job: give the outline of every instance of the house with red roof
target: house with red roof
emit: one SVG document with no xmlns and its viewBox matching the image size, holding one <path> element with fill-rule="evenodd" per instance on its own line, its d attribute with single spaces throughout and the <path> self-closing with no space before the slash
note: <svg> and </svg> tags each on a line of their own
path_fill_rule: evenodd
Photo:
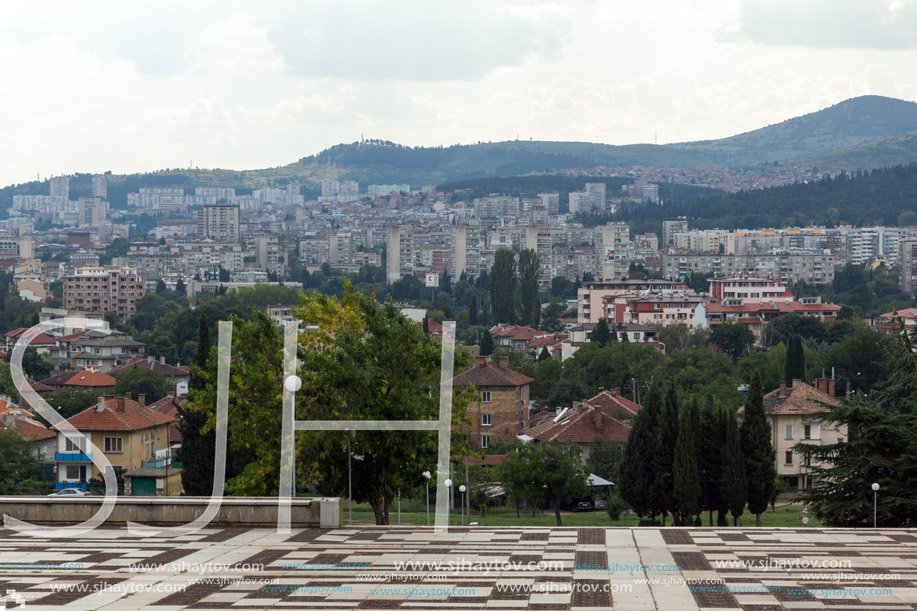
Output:
<svg viewBox="0 0 917 611">
<path fill-rule="evenodd" d="M 913 329 L 917 328 L 917 308 L 905 308 L 907 309 L 895 310 L 882 314 L 876 318 L 872 325 L 873 329 L 881 333 L 889 335 L 897 335 L 900 331 L 902 325 L 907 332 L 911 333 Z"/>
<path fill-rule="evenodd" d="M 157 451 L 169 448 L 169 426 L 175 419 L 129 398 L 100 396 L 96 405 L 66 420 L 82 434 L 82 438 L 72 440 L 58 430 L 56 451 L 54 459 L 57 464 L 58 477 L 55 487 L 59 489 L 71 487 L 87 488 L 89 480 L 100 475 L 98 467 L 92 462 L 93 451 L 102 452 L 114 469 L 124 477 L 126 494 L 140 495 L 181 494 L 180 469 L 174 469 L 152 476 L 134 473 L 143 468 L 162 468 L 157 462 Z M 131 475 L 136 475 L 139 482 L 131 483 Z"/>
<path fill-rule="evenodd" d="M 622 445 L 626 443 L 631 426 L 615 415 L 616 404 L 604 397 L 593 404 L 586 402 L 576 402 L 572 408 L 563 408 L 552 418 L 546 419 L 524 431 L 524 441 L 533 440 L 538 443 L 571 443 L 581 448 L 583 461 L 587 460 L 597 437 Z"/>
<path fill-rule="evenodd" d="M 36 457 L 42 460 L 53 460 L 55 445 L 56 433 L 50 430 L 41 422 L 35 419 L 32 413 L 12 402 L 9 397 L 2 396 L 0 400 L 0 428 L 9 431 L 14 432 L 23 438 L 31 442 Z"/>
<path fill-rule="evenodd" d="M 453 379 L 453 385 L 459 387 L 472 385 L 476 388 L 479 399 L 468 406 L 468 414 L 473 420 L 471 431 L 471 443 L 475 446 L 485 449 L 489 447 L 492 441 L 499 440 L 511 443 L 528 427 L 530 403 L 529 394 L 532 379 L 508 368 L 508 358 L 502 357 L 497 364 L 485 356 L 477 356 L 473 366 Z"/>
<path fill-rule="evenodd" d="M 526 350 L 528 344 L 535 339 L 549 334 L 548 332 L 538 330 L 527 326 L 507 325 L 501 324 L 493 327 L 489 331 L 496 347 L 502 349 L 507 349 Z"/>
<path fill-rule="evenodd" d="M 758 342 L 764 341 L 767 326 L 773 319 L 786 314 L 793 314 L 818 318 L 821 322 L 835 320 L 841 308 L 836 305 L 822 303 L 820 297 L 815 298 L 803 298 L 799 301 L 789 298 L 778 300 L 763 300 L 759 302 L 746 302 L 740 303 L 727 300 L 722 303 L 707 303 L 706 308 L 706 316 L 709 327 L 714 329 L 718 324 L 729 323 L 737 323 L 747 326 L 754 334 Z"/>
<path fill-rule="evenodd" d="M 54 339 L 42 332 L 40 332 L 30 340 L 29 346 L 36 348 L 36 352 L 41 355 L 49 355 L 51 350 L 55 347 L 56 343 Z M 7 353 L 11 352 L 14 346 L 25 332 L 29 330 L 28 328 L 18 328 L 5 333 L 6 341 L 6 347 Z"/>
<path fill-rule="evenodd" d="M 72 388 L 90 390 L 101 392 L 105 392 L 114 389 L 117 381 L 114 377 L 93 369 L 86 369 L 86 370 L 75 373 L 62 383 L 62 388 Z"/>
</svg>

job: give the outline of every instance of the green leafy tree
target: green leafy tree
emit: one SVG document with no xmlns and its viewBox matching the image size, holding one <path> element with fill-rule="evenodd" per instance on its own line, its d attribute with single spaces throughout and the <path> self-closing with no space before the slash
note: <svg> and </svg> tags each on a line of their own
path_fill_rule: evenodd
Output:
<svg viewBox="0 0 917 611">
<path fill-rule="evenodd" d="M 596 437 L 592 442 L 587 463 L 590 472 L 609 480 L 613 480 L 617 469 L 617 464 L 620 459 L 622 448 L 621 444 L 612 442 L 602 437 Z"/>
<path fill-rule="evenodd" d="M 44 398 L 50 406 L 55 408 L 62 417 L 68 418 L 96 404 L 98 400 L 99 393 L 89 389 L 63 388 Z"/>
<path fill-rule="evenodd" d="M 176 284 L 175 291 L 175 292 L 185 296 L 186 293 L 186 287 L 184 281 L 183 283 L 183 279 L 179 278 Z"/>
<path fill-rule="evenodd" d="M 46 358 L 38 353 L 35 347 L 30 345 L 26 347 L 23 353 L 22 364 L 22 369 L 25 375 L 36 380 L 41 380 L 47 378 L 53 369 L 53 364 Z M 13 350 L 10 350 L 7 355 L 7 361 L 11 359 Z"/>
<path fill-rule="evenodd" d="M 211 343 L 209 337 L 209 329 L 206 314 L 201 314 L 198 323 L 198 338 L 194 361 L 190 369 L 190 375 L 189 388 L 196 390 L 202 389 L 205 385 L 201 375 L 207 369 Z"/>
<path fill-rule="evenodd" d="M 675 446 L 674 469 L 674 487 L 675 517 L 677 525 L 693 525 L 693 519 L 700 511 L 701 484 L 698 466 L 698 448 L 700 425 L 700 419 L 696 402 L 693 398 L 684 402 L 683 406 L 678 416 L 679 431 Z"/>
<path fill-rule="evenodd" d="M 157 401 L 173 390 L 173 385 L 170 379 L 148 369 L 132 369 L 118 376 L 114 391 L 115 395 L 120 396 L 130 395 L 135 399 L 141 394 L 145 394 L 145 402 L 150 403 Z"/>
<path fill-rule="evenodd" d="M 484 331 L 481 337 L 479 347 L 481 356 L 487 356 L 493 353 L 495 347 L 493 339 L 489 331 Z"/>
<path fill-rule="evenodd" d="M 543 443 L 536 445 L 523 445 L 516 453 L 510 453 L 502 466 L 502 472 L 506 479 L 513 482 L 513 489 L 521 490 L 524 497 L 547 502 L 554 512 L 557 526 L 563 525 L 560 510 L 562 504 L 585 496 L 589 493 L 588 474 L 581 460 L 581 452 L 577 446 L 560 446 L 553 444 Z"/>
<path fill-rule="evenodd" d="M 740 518 L 744 512 L 747 500 L 747 486 L 745 462 L 745 458 L 742 453 L 740 433 L 735 414 L 730 413 L 728 418 L 726 432 L 726 443 L 723 454 L 723 462 L 721 488 L 721 495 L 733 518 L 733 525 L 738 527 Z"/>
<path fill-rule="evenodd" d="M 788 339 L 785 363 L 785 379 L 788 383 L 795 379 L 805 379 L 805 358 L 802 341 L 799 335 L 794 334 Z"/>
<path fill-rule="evenodd" d="M 0 427 L 0 495 L 19 495 L 37 491 L 43 491 L 48 486 L 41 481 L 37 458 L 30 442 L 25 439 L 14 429 L 10 430 Z"/>
<path fill-rule="evenodd" d="M 167 287 L 165 283 L 161 278 L 157 283 L 155 291 L 155 294 L 159 295 L 167 291 Z"/>
<path fill-rule="evenodd" d="M 724 323 L 716 326 L 711 335 L 711 341 L 735 360 L 747 352 L 748 348 L 754 344 L 755 339 L 754 335 L 747 326 L 735 323 Z"/>
<path fill-rule="evenodd" d="M 595 343 L 603 347 L 609 340 L 610 333 L 606 318 L 600 318 L 590 334 L 590 341 Z"/>
<path fill-rule="evenodd" d="M 490 274 L 490 295 L 492 316 L 495 323 L 513 324 L 516 320 L 514 302 L 516 279 L 516 266 L 515 255 L 512 250 L 501 248 L 496 251 L 493 265 Z"/>
<path fill-rule="evenodd" d="M 741 446 L 745 459 L 747 483 L 747 497 L 749 512 L 756 515 L 756 526 L 761 526 L 761 516 L 767 508 L 773 495 L 777 474 L 775 464 L 775 451 L 771 442 L 771 429 L 764 410 L 763 398 L 760 378 L 756 372 L 749 383 L 748 398 L 746 402 L 741 430 Z"/>
<path fill-rule="evenodd" d="M 519 287 L 520 323 L 538 329 L 541 318 L 541 305 L 538 292 L 539 264 L 537 252 L 533 249 L 523 249 L 520 253 L 518 266 L 519 278 Z"/>
<path fill-rule="evenodd" d="M 891 372 L 888 381 L 868 398 L 858 393 L 851 399 L 831 408 L 821 419 L 824 424 L 847 428 L 847 438 L 844 443 L 819 445 L 799 444 L 794 448 L 812 462 L 813 486 L 806 492 L 816 514 L 827 525 L 837 527 L 858 527 L 873 526 L 873 496 L 869 494 L 872 482 L 881 485 L 877 496 L 876 521 L 881 527 L 914 527 L 917 523 L 914 512 L 917 502 L 917 488 L 913 485 L 917 476 L 917 360 L 912 350 L 910 340 L 903 331 L 891 346 L 885 359 L 879 364 Z"/>
</svg>

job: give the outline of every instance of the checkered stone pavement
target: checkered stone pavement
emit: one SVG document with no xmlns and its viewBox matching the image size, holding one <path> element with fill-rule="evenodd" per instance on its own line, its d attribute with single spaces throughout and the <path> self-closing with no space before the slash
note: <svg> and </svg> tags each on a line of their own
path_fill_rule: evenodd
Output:
<svg viewBox="0 0 917 611">
<path fill-rule="evenodd" d="M 333 530 L 299 529 L 286 536 L 267 529 L 213 528 L 172 540 L 132 537 L 124 529 L 99 529 L 74 540 L 39 539 L 0 529 L 0 599 L 8 609 L 158 610 L 203 609 L 374 609 L 519 611 L 524 609 L 588 611 L 606 609 L 633 611 L 708 610 L 772 611 L 786 609 L 917 610 L 917 530 L 633 528 L 453 528 L 441 536 L 424 527 L 357 527 Z M 27 568 L 27 566 L 72 563 L 83 568 Z"/>
</svg>

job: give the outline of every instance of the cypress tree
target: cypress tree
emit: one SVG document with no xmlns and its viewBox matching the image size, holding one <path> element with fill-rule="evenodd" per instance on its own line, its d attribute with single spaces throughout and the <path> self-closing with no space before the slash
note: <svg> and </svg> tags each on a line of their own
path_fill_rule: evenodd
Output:
<svg viewBox="0 0 917 611">
<path fill-rule="evenodd" d="M 749 511 L 756 515 L 756 526 L 761 526 L 761 514 L 767 509 L 774 492 L 777 474 L 775 464 L 775 451 L 771 442 L 771 430 L 764 409 L 760 375 L 755 371 L 749 384 L 749 390 L 741 430 L 741 444 L 746 464 L 747 492 Z"/>
<path fill-rule="evenodd" d="M 494 324 L 504 323 L 513 325 L 516 321 L 515 308 L 516 267 L 515 254 L 512 250 L 501 248 L 496 251 L 490 275 L 490 288 L 491 308 Z"/>
<path fill-rule="evenodd" d="M 489 331 L 485 331 L 481 338 L 479 346 L 480 350 L 479 352 L 481 356 L 488 356 L 494 351 L 495 347 L 492 336 L 490 335 Z"/>
<path fill-rule="evenodd" d="M 471 301 L 469 308 L 469 326 L 475 326 L 479 324 L 479 317 L 478 313 L 477 300 L 476 296 L 474 296 Z"/>
<path fill-rule="evenodd" d="M 801 338 L 798 334 L 794 334 L 788 339 L 785 363 L 785 379 L 788 383 L 795 379 L 805 379 L 805 357 Z"/>
<path fill-rule="evenodd" d="M 674 512 L 674 477 L 675 447 L 678 435 L 678 417 L 679 407 L 677 394 L 674 384 L 666 384 L 659 420 L 659 435 L 658 450 L 654 459 L 655 473 L 655 494 L 661 504 L 664 526 L 666 514 Z"/>
<path fill-rule="evenodd" d="M 214 429 L 204 435 L 200 432 L 208 420 L 208 414 L 201 411 L 186 409 L 181 404 L 176 404 L 179 420 L 179 430 L 182 436 L 182 444 L 177 453 L 177 458 L 183 463 L 182 484 L 185 494 L 195 496 L 207 496 L 212 494 L 214 460 L 216 440 Z M 190 369 L 191 373 L 189 387 L 191 392 L 198 393 L 205 390 L 206 384 L 207 361 L 210 350 L 209 329 L 206 316 L 202 314 L 199 320 L 199 333 L 197 353 Z"/>
<path fill-rule="evenodd" d="M 155 291 L 155 294 L 159 295 L 160 294 L 166 292 L 167 288 L 166 285 L 162 279 L 160 279 L 157 283 Z"/>
<path fill-rule="evenodd" d="M 541 316 L 541 305 L 538 293 L 539 265 L 537 252 L 533 249 L 523 249 L 520 253 L 518 265 L 519 281 L 518 285 L 521 323 L 535 328 L 539 327 Z"/>
<path fill-rule="evenodd" d="M 726 442 L 723 454 L 723 461 L 721 489 L 723 500 L 733 517 L 733 525 L 738 527 L 740 518 L 744 511 L 747 499 L 747 488 L 745 462 L 741 447 L 739 430 L 735 414 L 730 412 L 727 416 L 726 427 Z"/>
<path fill-rule="evenodd" d="M 621 497 L 638 515 L 649 516 L 654 522 L 657 513 L 661 512 L 661 505 L 655 493 L 655 474 L 654 459 L 657 453 L 659 416 L 661 405 L 661 395 L 657 388 L 653 388 L 635 417 L 618 466 L 618 484 L 617 489 Z"/>
<path fill-rule="evenodd" d="M 619 340 L 616 329 L 616 323 L 612 322 L 609 327 L 609 341 L 612 342 L 617 343 Z"/>
<path fill-rule="evenodd" d="M 697 442 L 699 423 L 699 415 L 696 401 L 692 398 L 685 402 L 679 414 L 679 429 L 675 447 L 674 470 L 674 493 L 676 525 L 692 525 L 694 516 L 698 514 L 700 510 L 699 502 L 701 494 L 700 478 L 698 468 L 698 449 Z"/>
<path fill-rule="evenodd" d="M 429 319 L 426 315 L 423 319 L 423 328 L 424 334 L 429 334 Z"/>
<path fill-rule="evenodd" d="M 183 281 L 183 279 L 179 278 L 176 284 L 175 292 L 182 294 L 186 294 L 186 287 Z"/>
<path fill-rule="evenodd" d="M 720 487 L 722 479 L 723 457 L 727 420 L 726 411 L 715 396 L 708 396 L 701 414 L 701 431 L 698 455 L 698 467 L 701 484 L 701 497 L 700 502 L 701 508 L 709 512 L 709 526 L 714 526 L 713 519 L 713 512 L 718 511 L 717 525 L 727 525 L 722 523 L 729 508 L 724 505 Z"/>
<path fill-rule="evenodd" d="M 190 372 L 189 388 L 192 390 L 201 390 L 205 387 L 202 377 L 202 373 L 207 367 L 207 362 L 211 346 L 209 336 L 209 327 L 205 315 L 201 314 L 199 321 L 199 328 L 198 343 L 193 365 Z"/>
<path fill-rule="evenodd" d="M 544 361 L 549 359 L 552 357 L 551 356 L 546 346 L 544 346 L 539 354 L 538 358 L 538 362 Z"/>
<path fill-rule="evenodd" d="M 609 328 L 605 318 L 600 318 L 590 334 L 590 341 L 598 344 L 603 347 L 609 340 Z"/>
</svg>

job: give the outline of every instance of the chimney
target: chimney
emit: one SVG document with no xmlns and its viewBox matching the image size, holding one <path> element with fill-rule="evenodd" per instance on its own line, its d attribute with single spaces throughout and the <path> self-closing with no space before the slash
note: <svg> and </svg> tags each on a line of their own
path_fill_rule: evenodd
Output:
<svg viewBox="0 0 917 611">
<path fill-rule="evenodd" d="M 476 356 L 475 359 L 475 366 L 478 367 L 482 367 L 486 364 L 487 360 L 487 356 Z"/>
<path fill-rule="evenodd" d="M 832 397 L 836 397 L 836 380 L 832 378 L 833 379 L 828 379 L 828 387 L 827 394 Z"/>
<path fill-rule="evenodd" d="M 165 364 L 165 356 L 163 355 L 161 356 L 160 357 L 160 362 L 161 364 Z"/>
<path fill-rule="evenodd" d="M 780 381 L 779 385 L 778 398 L 785 398 L 787 395 L 787 385 L 786 381 Z"/>
<path fill-rule="evenodd" d="M 508 369 L 508 357 L 502 355 L 499 359 L 499 366 L 503 369 Z"/>
<path fill-rule="evenodd" d="M 96 408 L 96 412 L 100 412 L 104 411 L 106 403 L 106 398 L 104 395 L 100 395 L 98 399 L 98 402 Z"/>
<path fill-rule="evenodd" d="M 145 407 L 145 393 L 138 393 L 138 397 L 137 401 L 140 407 Z"/>
<path fill-rule="evenodd" d="M 597 394 L 600 394 L 605 391 L 605 388 L 601 386 L 598 388 Z"/>
<path fill-rule="evenodd" d="M 802 384 L 802 380 L 800 379 L 793 379 L 792 382 L 792 387 L 794 388 Z"/>
<path fill-rule="evenodd" d="M 597 406 L 593 406 L 594 414 L 595 429 L 598 431 L 601 431 L 603 427 L 602 411 L 601 407 L 596 405 Z"/>
<path fill-rule="evenodd" d="M 125 412 L 125 398 L 123 397 L 118 397 L 117 400 L 117 411 L 121 412 Z"/>
<path fill-rule="evenodd" d="M 816 383 L 817 381 L 817 389 L 824 394 L 828 394 L 828 379 L 823 377 L 818 377 Z"/>
<path fill-rule="evenodd" d="M 612 394 L 617 396 L 621 396 L 621 387 L 615 387 Z"/>
<path fill-rule="evenodd" d="M 148 355 L 147 358 L 147 363 L 152 364 L 154 360 L 154 358 L 152 355 Z"/>
</svg>

